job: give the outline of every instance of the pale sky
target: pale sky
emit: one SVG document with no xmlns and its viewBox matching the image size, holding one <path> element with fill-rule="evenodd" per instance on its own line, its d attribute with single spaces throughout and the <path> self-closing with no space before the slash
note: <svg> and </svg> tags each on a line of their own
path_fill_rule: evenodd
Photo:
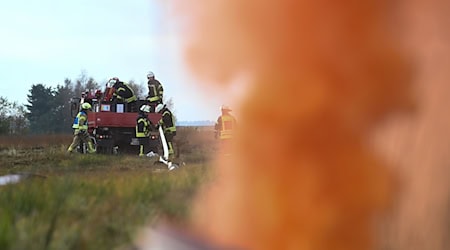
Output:
<svg viewBox="0 0 450 250">
<path fill-rule="evenodd" d="M 164 86 L 166 99 L 172 98 L 175 105 L 175 114 L 178 121 L 215 120 L 219 114 L 219 106 L 226 101 L 223 96 L 200 92 L 200 86 L 192 84 L 195 80 L 188 72 L 184 64 L 180 38 L 174 31 L 174 24 L 168 21 L 172 19 L 167 8 L 161 5 L 164 1 L 149 0 L 116 1 L 106 0 L 16 0 L 12 1 L 0 1 L 0 96 L 6 97 L 10 101 L 16 101 L 20 104 L 27 104 L 27 95 L 33 83 L 56 87 L 67 78 L 74 80 L 84 71 L 102 85 L 108 78 L 116 76 L 125 81 L 132 80 L 143 85 L 146 89 L 146 73 L 151 69 Z"/>
</svg>

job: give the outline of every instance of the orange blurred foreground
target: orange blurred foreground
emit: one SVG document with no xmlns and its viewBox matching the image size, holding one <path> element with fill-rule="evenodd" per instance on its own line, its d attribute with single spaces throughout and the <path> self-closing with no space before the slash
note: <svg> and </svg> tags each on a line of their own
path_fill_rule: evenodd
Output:
<svg viewBox="0 0 450 250">
<path fill-rule="evenodd" d="M 410 126 L 404 131 L 405 122 L 384 123 L 391 114 L 413 110 L 414 103 L 412 96 L 412 78 L 417 82 L 417 70 L 411 70 L 411 57 L 424 59 L 418 48 L 425 48 L 419 42 L 402 40 L 421 36 L 424 29 L 414 28 L 417 23 L 427 27 L 425 19 L 413 22 L 416 12 L 427 6 L 430 13 L 441 13 L 439 6 L 447 6 L 443 0 L 432 1 L 433 5 L 425 5 L 419 0 L 410 5 L 400 2 L 369 0 L 365 1 L 299 0 L 260 1 L 252 0 L 184 1 L 177 6 L 186 24 L 187 56 L 194 72 L 206 79 L 225 85 L 241 73 L 249 76 L 251 88 L 238 108 L 240 129 L 232 157 L 218 156 L 215 182 L 207 185 L 196 201 L 192 221 L 193 231 L 219 246 L 249 249 L 370 249 L 382 245 L 387 249 L 445 249 L 445 230 L 435 232 L 441 236 L 429 240 L 443 244 L 427 244 L 426 239 L 420 239 L 420 248 L 408 245 L 408 238 L 421 233 L 420 228 L 407 221 L 422 211 L 410 208 L 418 204 L 408 201 L 396 206 L 397 211 L 405 212 L 406 217 L 393 214 L 390 218 L 394 223 L 383 225 L 384 238 L 375 246 L 375 219 L 383 218 L 381 213 L 392 203 L 396 190 L 407 191 L 403 197 L 412 197 L 420 192 L 420 187 L 431 187 L 430 181 L 421 182 L 416 191 L 401 178 L 395 179 L 393 170 L 405 177 L 406 170 L 391 168 L 375 153 L 371 139 L 374 128 L 379 129 L 375 148 L 399 165 L 411 164 L 411 159 L 421 159 L 433 166 L 441 166 L 442 173 L 448 174 L 448 168 L 429 159 L 436 157 L 442 163 L 445 152 L 426 156 L 418 149 L 406 159 L 405 152 L 409 147 L 403 143 L 407 139 L 418 135 L 419 129 Z M 422 201 L 430 201 L 441 209 L 438 216 L 445 216 L 445 204 L 436 201 L 448 197 L 448 184 L 439 186 L 440 193 L 431 199 L 422 194 Z M 430 100 L 428 95 L 420 92 L 417 101 Z M 401 48 L 406 45 L 416 53 L 404 54 Z M 429 230 L 441 228 L 435 217 Z M 428 131 L 433 130 L 431 126 L 421 126 Z M 400 140 L 401 149 L 393 145 Z M 427 72 L 421 70 L 422 77 L 426 78 Z M 397 189 L 397 183 L 402 184 L 402 189 Z M 447 139 L 449 133 L 441 130 Z M 408 181 L 421 178 L 412 176 Z M 441 44 L 448 52 L 448 45 Z M 418 171 L 417 176 L 427 171 Z M 442 79 L 448 79 L 448 72 Z M 437 147 L 443 143 L 433 143 Z"/>
<path fill-rule="evenodd" d="M 391 188 L 391 177 L 386 167 L 374 157 L 365 140 L 370 128 L 393 112 L 410 106 L 410 72 L 404 58 L 389 32 L 387 1 L 202 1 L 200 10 L 193 10 L 193 41 L 188 54 L 194 68 L 219 80 L 228 79 L 242 71 L 249 74 L 253 88 L 240 107 L 240 131 L 233 158 L 219 159 L 216 182 L 207 188 L 196 205 L 193 223 L 198 230 L 220 245 L 256 249 L 368 249 L 371 245 L 373 216 L 387 204 Z"/>
</svg>

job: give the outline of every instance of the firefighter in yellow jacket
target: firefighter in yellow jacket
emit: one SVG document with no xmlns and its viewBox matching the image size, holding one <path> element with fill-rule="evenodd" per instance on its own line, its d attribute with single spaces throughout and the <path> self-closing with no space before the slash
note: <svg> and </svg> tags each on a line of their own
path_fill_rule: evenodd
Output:
<svg viewBox="0 0 450 250">
<path fill-rule="evenodd" d="M 147 75 L 148 83 L 148 93 L 147 100 L 151 107 L 153 112 L 155 110 L 157 105 L 163 103 L 163 96 L 164 90 L 162 85 L 155 77 L 154 73 L 150 70 Z"/>
<path fill-rule="evenodd" d="M 90 139 L 90 137 L 88 131 L 88 123 L 87 112 L 91 110 L 92 106 L 88 103 L 84 103 L 81 105 L 81 109 L 80 111 L 75 118 L 74 121 L 72 128 L 74 129 L 74 136 L 72 144 L 69 147 L 67 151 L 70 153 L 79 145 L 81 141 L 85 143 L 88 147 L 88 152 L 91 153 L 95 153 L 95 149 L 93 143 Z"/>
<path fill-rule="evenodd" d="M 158 104 L 156 107 L 155 111 L 156 113 L 160 113 L 162 116 L 161 120 L 159 121 L 159 125 L 162 127 L 165 138 L 167 142 L 169 156 L 173 158 L 174 152 L 173 143 L 173 139 L 176 134 L 176 130 L 175 119 L 171 111 L 167 108 L 165 104 Z"/>
<path fill-rule="evenodd" d="M 145 153 L 146 145 L 148 145 L 149 136 L 151 128 L 151 123 L 149 119 L 148 118 L 148 114 L 152 108 L 148 105 L 142 105 L 140 108 L 136 123 L 136 138 L 138 139 L 140 148 L 139 149 L 139 156 L 145 156 Z"/>
<path fill-rule="evenodd" d="M 221 151 L 226 155 L 230 154 L 231 141 L 233 137 L 236 127 L 236 120 L 234 116 L 229 113 L 232 111 L 228 106 L 222 104 L 221 109 L 221 115 L 219 116 L 215 125 L 215 138 L 220 140 L 220 143 Z"/>
<path fill-rule="evenodd" d="M 137 106 L 136 108 L 137 97 L 134 92 L 130 85 L 122 81 L 121 81 L 116 77 L 113 78 L 109 81 L 114 84 L 113 85 L 114 90 L 113 97 L 113 101 L 117 102 L 118 103 L 123 103 L 127 105 L 127 112 L 136 112 Z"/>
<path fill-rule="evenodd" d="M 174 154 L 173 139 L 176 134 L 176 128 L 175 119 L 171 111 L 163 104 L 161 103 L 156 106 L 155 112 L 161 114 L 162 118 L 156 126 L 159 132 L 160 136 L 161 143 L 163 148 L 163 155 L 159 156 L 159 161 L 167 165 L 169 171 L 176 169 L 178 165 L 173 163 L 172 160 L 174 158 Z"/>
<path fill-rule="evenodd" d="M 233 131 L 235 130 L 236 124 L 236 120 L 234 116 L 229 113 L 232 111 L 228 106 L 222 104 L 221 109 L 221 113 L 223 113 L 219 116 L 215 125 L 215 137 L 221 140 L 227 140 L 232 139 L 233 135 Z"/>
</svg>

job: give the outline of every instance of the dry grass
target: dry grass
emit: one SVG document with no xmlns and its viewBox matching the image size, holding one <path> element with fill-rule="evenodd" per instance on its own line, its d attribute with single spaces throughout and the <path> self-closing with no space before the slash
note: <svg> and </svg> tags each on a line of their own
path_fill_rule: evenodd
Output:
<svg viewBox="0 0 450 250">
<path fill-rule="evenodd" d="M 187 164 L 174 171 L 168 173 L 166 165 L 156 164 L 157 158 L 140 158 L 134 155 L 66 154 L 66 149 L 72 138 L 72 135 L 47 136 L 2 137 L 0 144 L 0 175 L 17 173 L 29 176 L 20 183 L 6 186 L 0 186 L 0 249 L 132 249 L 135 235 L 142 227 L 154 224 L 162 220 L 180 224 L 185 223 L 189 214 L 191 201 L 198 187 L 208 175 L 209 164 L 207 155 L 212 153 L 212 147 L 204 143 L 215 143 L 206 134 L 194 128 L 180 128 L 179 137 L 186 140 L 180 148 L 182 152 L 180 156 Z M 200 135 L 192 140 L 195 135 Z"/>
<path fill-rule="evenodd" d="M 63 134 L 61 135 L 33 135 L 11 136 L 0 136 L 0 149 L 15 148 L 33 148 L 46 147 L 58 145 L 70 144 L 72 139 L 72 135 L 67 135 Z"/>
</svg>

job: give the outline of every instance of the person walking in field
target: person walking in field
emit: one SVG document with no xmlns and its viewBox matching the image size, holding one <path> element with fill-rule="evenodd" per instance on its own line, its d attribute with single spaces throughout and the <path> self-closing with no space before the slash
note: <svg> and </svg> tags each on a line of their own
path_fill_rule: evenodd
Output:
<svg viewBox="0 0 450 250">
<path fill-rule="evenodd" d="M 149 142 L 149 136 L 151 129 L 152 124 L 148 118 L 148 114 L 152 108 L 148 105 L 142 105 L 139 111 L 139 112 L 136 123 L 136 138 L 138 138 L 139 144 L 139 156 L 145 156 L 146 148 Z"/>
<path fill-rule="evenodd" d="M 147 75 L 148 83 L 148 93 L 147 100 L 151 107 L 152 107 L 152 111 L 154 111 L 157 105 L 163 103 L 163 94 L 164 92 L 162 84 L 156 79 L 154 73 L 150 70 Z"/>
<path fill-rule="evenodd" d="M 75 118 L 73 124 L 72 128 L 74 129 L 74 136 L 73 141 L 69 147 L 67 151 L 70 153 L 81 143 L 79 142 L 84 142 L 88 147 L 88 153 L 95 153 L 95 149 L 93 143 L 90 139 L 90 137 L 88 131 L 88 123 L 87 112 L 91 110 L 92 106 L 88 103 L 82 103 L 81 105 L 81 109 Z"/>
</svg>

